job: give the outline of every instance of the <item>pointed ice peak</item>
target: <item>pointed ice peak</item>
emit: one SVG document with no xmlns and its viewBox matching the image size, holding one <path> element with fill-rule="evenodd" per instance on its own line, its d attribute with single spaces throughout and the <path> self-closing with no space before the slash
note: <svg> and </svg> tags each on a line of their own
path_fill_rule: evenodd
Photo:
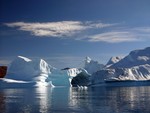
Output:
<svg viewBox="0 0 150 113">
<path fill-rule="evenodd" d="M 27 62 L 33 61 L 32 60 L 26 57 L 22 56 L 18 56 L 18 58 L 20 58 Z"/>
<path fill-rule="evenodd" d="M 91 58 L 87 56 L 86 55 L 85 61 L 86 63 L 90 63 L 91 62 Z"/>
<path fill-rule="evenodd" d="M 46 63 L 46 61 L 42 59 L 40 59 L 41 64 L 42 63 Z"/>
<path fill-rule="evenodd" d="M 83 67 L 88 73 L 92 74 L 97 71 L 103 68 L 104 66 L 105 65 L 101 64 L 97 61 L 93 60 L 89 57 L 87 56 L 84 61 L 84 63 Z"/>
<path fill-rule="evenodd" d="M 120 61 L 123 57 L 119 56 L 115 56 L 117 57 L 111 57 L 107 64 L 106 63 L 106 67 L 109 67 L 114 64 Z"/>
</svg>

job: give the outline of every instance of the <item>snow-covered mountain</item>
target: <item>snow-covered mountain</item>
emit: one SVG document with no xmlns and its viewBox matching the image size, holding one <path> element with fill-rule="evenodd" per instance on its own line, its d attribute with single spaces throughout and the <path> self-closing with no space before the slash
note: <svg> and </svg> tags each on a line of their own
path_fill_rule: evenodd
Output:
<svg viewBox="0 0 150 113">
<path fill-rule="evenodd" d="M 91 78 L 91 84 L 96 84 L 103 83 L 105 81 L 126 80 L 133 80 L 137 81 L 150 80 L 150 47 L 147 48 L 139 50 L 137 50 L 130 52 L 130 54 L 125 57 L 117 62 L 111 65 L 111 66 L 101 70 L 93 74 Z"/>
<path fill-rule="evenodd" d="M 95 61 L 90 58 L 91 57 L 86 57 L 83 64 L 83 67 L 88 73 L 93 74 L 93 73 L 98 71 L 104 67 L 104 65 L 99 63 L 98 61 Z"/>
</svg>

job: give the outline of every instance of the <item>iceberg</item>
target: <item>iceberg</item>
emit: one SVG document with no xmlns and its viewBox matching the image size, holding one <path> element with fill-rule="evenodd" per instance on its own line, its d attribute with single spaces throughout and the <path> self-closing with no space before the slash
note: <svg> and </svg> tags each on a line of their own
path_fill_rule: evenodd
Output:
<svg viewBox="0 0 150 113">
<path fill-rule="evenodd" d="M 105 69 L 100 70 L 93 74 L 92 73 L 91 80 L 91 84 L 102 84 L 106 82 L 115 81 L 149 81 L 150 79 L 150 47 L 144 49 L 131 51 L 127 56 L 121 59 L 118 59 L 118 62 L 116 59 L 114 60 L 111 59 L 107 64 Z M 115 62 L 112 62 L 113 61 Z"/>
<path fill-rule="evenodd" d="M 10 86 L 10 84 L 16 86 L 14 87 L 18 86 L 18 87 L 30 85 L 31 86 L 47 86 L 52 85 L 51 81 L 49 81 L 49 75 L 51 72 L 52 67 L 46 63 L 47 62 L 42 59 L 34 59 L 32 60 L 28 58 L 22 56 L 18 56 L 10 65 L 9 67 L 6 75 L 5 78 L 0 79 L 0 82 L 1 86 Z"/>
<path fill-rule="evenodd" d="M 78 74 L 79 73 L 81 72 L 75 68 L 69 68 L 71 69 L 61 70 L 57 69 L 53 69 L 51 75 L 50 74 L 49 78 L 52 82 L 54 86 L 71 86 L 71 82 L 72 78 Z"/>
<path fill-rule="evenodd" d="M 8 66 L 8 70 L 6 74 L 5 78 L 0 78 L 0 87 L 31 87 L 38 87 L 45 86 L 43 87 L 51 86 L 49 87 L 68 86 L 85 87 L 89 85 L 104 84 L 109 83 L 107 82 L 126 81 L 150 81 L 150 47 L 144 49 L 131 51 L 128 55 L 123 58 L 121 57 L 112 57 L 105 66 L 96 61 L 95 61 L 88 57 L 84 60 L 83 66 L 79 68 L 65 68 L 60 70 L 60 69 L 55 68 L 48 64 L 45 60 L 37 58 L 32 59 L 26 58 L 28 57 L 19 56 Z"/>
<path fill-rule="evenodd" d="M 99 72 L 94 73 L 91 77 L 91 84 L 97 84 L 104 83 L 108 81 L 143 81 L 150 80 L 150 65 L 146 64 L 145 65 L 135 66 L 131 68 L 114 68 L 116 69 L 110 68 L 106 69 L 98 71 Z"/>
<path fill-rule="evenodd" d="M 91 75 L 87 73 L 83 72 L 80 73 L 76 76 L 73 78 L 71 82 L 72 86 L 82 88 L 80 87 L 85 87 L 89 85 L 90 81 L 90 79 Z"/>
<path fill-rule="evenodd" d="M 86 74 L 87 73 L 86 70 L 79 68 L 67 68 L 60 70 L 51 66 L 42 59 L 37 59 L 39 58 L 34 59 L 30 59 L 26 57 L 20 56 L 18 56 L 10 65 L 8 69 L 7 73 L 5 77 L 0 79 L 0 87 L 33 87 L 48 86 L 52 87 L 57 86 L 72 86 L 71 82 L 73 78 L 77 76 L 81 72 Z"/>
<path fill-rule="evenodd" d="M 72 82 L 73 78 L 77 76 L 78 74 L 83 73 L 85 74 L 83 75 L 88 75 L 87 71 L 81 68 L 65 68 L 67 69 L 63 69 L 61 70 L 55 69 L 51 71 L 51 76 L 50 74 L 49 78 L 52 82 L 54 86 L 72 86 Z"/>
<path fill-rule="evenodd" d="M 97 61 L 92 60 L 90 57 L 86 57 L 83 64 L 83 68 L 90 74 L 94 74 L 93 73 L 98 71 L 102 69 L 104 66 L 105 65 L 101 64 Z"/>
<path fill-rule="evenodd" d="M 35 80 L 44 81 L 49 77 L 47 76 L 51 73 L 50 70 L 51 67 L 42 59 L 36 59 L 32 60 L 28 58 L 21 56 L 17 56 L 19 57 L 15 59 L 10 65 L 8 69 L 8 71 L 6 77 L 6 78 L 18 80 L 30 81 Z"/>
<path fill-rule="evenodd" d="M 121 68 L 129 68 L 135 66 L 143 65 L 146 64 L 150 64 L 150 47 L 146 47 L 148 48 L 137 50 L 132 51 L 128 54 L 130 55 L 128 55 L 122 59 L 118 62 L 112 65 L 111 67 L 114 68 L 120 67 Z"/>
</svg>

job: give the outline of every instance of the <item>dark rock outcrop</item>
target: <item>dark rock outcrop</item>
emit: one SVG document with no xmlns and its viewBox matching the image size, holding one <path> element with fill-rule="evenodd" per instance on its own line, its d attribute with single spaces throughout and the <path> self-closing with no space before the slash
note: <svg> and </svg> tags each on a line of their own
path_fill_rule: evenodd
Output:
<svg viewBox="0 0 150 113">
<path fill-rule="evenodd" d="M 90 80 L 89 81 L 90 76 L 85 74 L 85 73 L 82 72 L 80 73 L 75 77 L 74 76 L 71 82 L 71 83 L 73 87 L 82 86 L 87 86 L 89 84 Z"/>
<path fill-rule="evenodd" d="M 0 66 L 0 78 L 4 78 L 7 72 L 7 66 Z"/>
</svg>

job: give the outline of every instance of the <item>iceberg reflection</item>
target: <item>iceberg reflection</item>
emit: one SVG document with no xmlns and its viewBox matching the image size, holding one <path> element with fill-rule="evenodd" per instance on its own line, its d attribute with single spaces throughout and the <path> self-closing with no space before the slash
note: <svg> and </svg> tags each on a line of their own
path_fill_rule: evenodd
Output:
<svg viewBox="0 0 150 113">
<path fill-rule="evenodd" d="M 3 113 L 5 110 L 6 109 L 5 100 L 6 99 L 4 93 L 2 92 L 0 92 L 0 113 Z"/>
<path fill-rule="evenodd" d="M 73 113 L 77 112 L 81 113 L 92 112 L 110 113 L 111 112 L 120 113 L 124 112 L 128 113 L 133 112 L 133 113 L 140 112 L 149 112 L 150 110 L 149 104 L 150 100 L 150 88 L 149 86 L 145 87 L 91 87 L 86 89 L 82 89 L 70 87 L 54 87 L 56 88 L 44 87 L 32 88 L 26 89 L 28 88 L 20 89 L 1 89 L 0 92 L 0 112 L 15 113 L 19 112 L 28 113 L 43 113 L 54 112 L 58 113 L 62 112 L 67 113 Z"/>
</svg>

